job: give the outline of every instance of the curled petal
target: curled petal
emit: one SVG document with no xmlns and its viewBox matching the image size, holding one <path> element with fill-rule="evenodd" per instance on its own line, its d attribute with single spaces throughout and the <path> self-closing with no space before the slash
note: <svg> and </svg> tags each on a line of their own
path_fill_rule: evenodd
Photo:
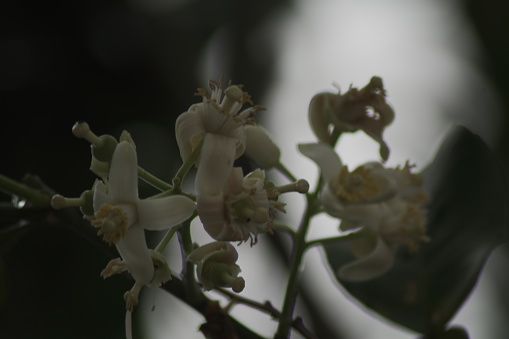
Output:
<svg viewBox="0 0 509 339">
<path fill-rule="evenodd" d="M 342 166 L 342 163 L 339 157 L 332 147 L 324 143 L 310 143 L 306 144 L 299 144 L 298 148 L 301 153 L 315 162 L 320 168 L 324 178 L 326 182 L 330 181 L 335 178 L 339 173 Z"/>
<path fill-rule="evenodd" d="M 142 285 L 146 285 L 153 279 L 154 273 L 154 269 L 151 257 L 147 247 L 143 228 L 138 224 L 134 224 L 129 229 L 129 230 L 123 239 L 119 240 L 116 244 L 117 249 L 126 265 L 128 270 L 138 284 Z"/>
<path fill-rule="evenodd" d="M 185 163 L 192 153 L 192 152 L 205 133 L 205 128 L 198 108 L 192 108 L 201 104 L 191 106 L 190 111 L 182 113 L 176 120 L 175 131 L 176 138 L 182 159 Z"/>
<path fill-rule="evenodd" d="M 238 258 L 238 254 L 234 247 L 230 243 L 221 241 L 217 241 L 202 246 L 198 248 L 191 252 L 187 258 L 187 260 L 195 262 L 208 259 L 210 255 L 214 255 L 214 260 L 224 263 L 229 264 L 234 264 Z"/>
<path fill-rule="evenodd" d="M 116 198 L 121 199 L 126 202 L 134 202 L 138 200 L 138 172 L 137 157 L 135 149 L 133 145 L 126 141 L 123 141 L 118 144 L 113 154 L 109 176 L 109 194 Z"/>
<path fill-rule="evenodd" d="M 393 265 L 395 253 L 395 248 L 388 245 L 382 238 L 378 238 L 376 245 L 371 253 L 344 266 L 339 270 L 338 275 L 341 279 L 354 282 L 360 282 L 369 280 L 377 277 L 387 272 Z"/>
<path fill-rule="evenodd" d="M 197 210 L 199 217 L 203 224 L 205 230 L 215 239 L 220 235 L 225 227 L 224 213 L 224 198 L 222 194 L 217 195 L 213 195 L 209 196 L 205 195 L 201 195 L 197 196 Z"/>
<path fill-rule="evenodd" d="M 332 104 L 337 96 L 332 93 L 319 93 L 312 98 L 310 104 L 308 112 L 308 116 L 311 127 L 313 131 L 319 140 L 326 143 L 330 142 L 329 124 L 330 126 Z"/>
<path fill-rule="evenodd" d="M 224 195 L 234 195 L 239 193 L 243 191 L 243 186 L 244 178 L 243 171 L 241 167 L 234 167 L 230 173 L 229 177 L 225 183 L 223 190 Z"/>
<path fill-rule="evenodd" d="M 236 145 L 235 159 L 239 158 L 242 154 L 243 155 L 246 149 L 247 141 L 247 137 L 245 132 L 243 126 L 238 127 L 230 130 L 224 133 L 224 135 L 228 136 L 236 140 L 235 147 Z"/>
<path fill-rule="evenodd" d="M 154 199 L 139 200 L 138 204 L 138 215 L 139 221 L 145 229 L 152 230 L 163 230 L 179 224 L 191 217 L 196 207 L 195 203 L 190 199 L 181 195 L 177 195 Z"/>
<path fill-rule="evenodd" d="M 209 133 L 205 135 L 195 182 L 197 194 L 216 195 L 221 191 L 233 167 L 235 158 L 236 140 L 232 138 L 222 135 Z"/>
<path fill-rule="evenodd" d="M 197 196 L 197 211 L 205 230 L 213 239 L 223 241 L 237 241 L 244 240 L 241 234 L 234 232 L 233 228 L 229 227 L 228 222 L 225 218 L 225 213 L 224 198 L 222 194 L 209 196 L 201 195 Z"/>
</svg>

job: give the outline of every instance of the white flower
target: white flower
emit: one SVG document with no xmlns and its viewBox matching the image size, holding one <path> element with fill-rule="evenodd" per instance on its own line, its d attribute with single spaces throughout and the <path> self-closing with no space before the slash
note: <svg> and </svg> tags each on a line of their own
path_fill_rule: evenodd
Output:
<svg viewBox="0 0 509 339">
<path fill-rule="evenodd" d="M 99 228 L 98 234 L 102 235 L 106 242 L 115 244 L 128 270 L 139 284 L 144 285 L 149 284 L 154 277 L 154 266 L 145 239 L 144 229 L 155 230 L 163 230 L 179 224 L 189 218 L 195 210 L 195 205 L 192 200 L 184 196 L 177 195 L 154 199 L 138 199 L 138 177 L 137 156 L 133 145 L 126 141 L 122 141 L 117 146 L 113 155 L 107 182 L 97 182 L 94 188 L 94 199 L 93 203 L 96 220 L 92 221 L 92 225 Z"/>
<path fill-rule="evenodd" d="M 309 108 L 309 118 L 310 124 L 315 134 L 319 140 L 326 143 L 330 143 L 332 127 L 339 132 L 353 132 L 361 129 L 380 144 L 380 154 L 383 160 L 387 160 L 390 151 L 383 138 L 383 131 L 394 119 L 394 111 L 385 100 L 385 91 L 381 77 L 376 76 L 371 79 L 370 83 L 360 90 L 356 88 L 350 88 L 346 93 L 342 94 L 340 92 L 336 94 L 327 92 L 319 93 L 312 98 Z"/>
<path fill-rule="evenodd" d="M 364 281 L 378 276 L 388 271 L 392 266 L 396 249 L 403 244 L 411 251 L 417 251 L 420 241 L 427 241 L 426 230 L 426 212 L 424 205 L 429 198 L 422 188 L 422 180 L 419 175 L 411 173 L 412 166 L 407 164 L 402 168 L 384 168 L 380 163 L 367 163 L 350 172 L 346 166 L 342 166 L 340 158 L 329 145 L 320 144 L 300 144 L 299 151 L 317 163 L 321 169 L 325 183 L 320 199 L 325 211 L 331 215 L 342 219 L 340 227 L 343 231 L 363 227 L 357 237 L 353 237 L 351 244 L 352 251 L 357 255 L 358 259 L 342 267 L 338 273 L 342 279 L 354 281 Z"/>
<path fill-rule="evenodd" d="M 197 181 L 204 180 L 214 180 L 219 183 L 215 188 L 217 192 L 222 186 L 233 166 L 233 161 L 244 153 L 246 146 L 246 134 L 243 126 L 252 119 L 251 115 L 262 107 L 254 106 L 240 111 L 244 103 L 251 103 L 249 94 L 243 91 L 241 85 L 232 85 L 225 89 L 225 94 L 222 99 L 222 84 L 218 84 L 210 80 L 209 86 L 212 92 L 210 95 L 205 89 L 199 89 L 197 94 L 203 97 L 202 103 L 192 105 L 187 112 L 181 113 L 176 122 L 176 136 L 182 158 L 185 163 L 197 146 L 203 141 L 201 155 L 195 164 L 198 166 Z M 215 169 L 211 176 L 211 168 Z"/>
<path fill-rule="evenodd" d="M 234 167 L 227 181 L 219 194 L 201 194 L 197 196 L 197 211 L 205 229 L 213 239 L 225 241 L 245 241 L 249 239 L 255 244 L 259 233 L 271 232 L 271 225 L 275 212 L 273 208 L 278 208 L 278 202 L 270 200 L 266 187 L 265 173 L 261 170 L 257 170 L 244 177 L 242 168 Z"/>
</svg>

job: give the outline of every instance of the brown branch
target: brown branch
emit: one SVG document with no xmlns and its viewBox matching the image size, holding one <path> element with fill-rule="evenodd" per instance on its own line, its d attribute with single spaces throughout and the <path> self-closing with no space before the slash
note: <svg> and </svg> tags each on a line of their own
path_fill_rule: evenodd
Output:
<svg viewBox="0 0 509 339">
<path fill-rule="evenodd" d="M 262 303 L 242 296 L 220 288 L 213 289 L 214 290 L 230 299 L 233 304 L 241 304 L 245 305 L 269 315 L 275 319 L 279 319 L 282 313 L 274 307 L 269 301 Z M 306 338 L 309 339 L 319 339 L 305 326 L 301 317 L 298 317 L 293 320 L 291 326 Z"/>
</svg>

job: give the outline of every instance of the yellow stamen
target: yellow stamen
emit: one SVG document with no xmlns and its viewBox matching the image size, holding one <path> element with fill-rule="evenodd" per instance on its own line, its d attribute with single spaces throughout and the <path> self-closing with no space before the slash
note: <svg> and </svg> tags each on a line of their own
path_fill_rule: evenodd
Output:
<svg viewBox="0 0 509 339">
<path fill-rule="evenodd" d="M 103 240 L 108 243 L 111 244 L 115 243 L 122 239 L 127 233 L 128 229 L 128 219 L 125 213 L 122 208 L 116 206 L 112 206 L 108 204 L 103 204 L 100 208 L 95 214 L 96 219 L 90 223 L 95 227 L 100 228 L 97 234 L 99 235 L 103 235 Z"/>
<path fill-rule="evenodd" d="M 426 211 L 413 204 L 409 204 L 406 209 L 405 213 L 402 217 L 400 221 L 399 233 L 398 236 L 401 237 L 403 243 L 407 248 L 409 252 L 413 253 L 419 250 L 420 246 L 419 242 L 427 242 L 431 239 L 426 235 L 426 224 L 427 220 L 426 215 Z"/>
<path fill-rule="evenodd" d="M 379 188 L 371 174 L 371 169 L 362 167 L 359 167 L 350 173 L 347 166 L 343 166 L 340 171 L 337 181 L 333 184 L 335 189 L 335 194 L 341 199 L 349 203 L 356 203 L 368 201 L 379 193 Z"/>
</svg>

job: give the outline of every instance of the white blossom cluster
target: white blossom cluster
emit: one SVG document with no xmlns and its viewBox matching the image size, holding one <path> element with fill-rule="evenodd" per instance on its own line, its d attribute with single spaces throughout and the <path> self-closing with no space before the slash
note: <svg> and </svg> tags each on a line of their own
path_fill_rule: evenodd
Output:
<svg viewBox="0 0 509 339">
<path fill-rule="evenodd" d="M 222 79 L 217 83 L 210 80 L 209 91 L 200 88 L 197 93 L 203 101 L 193 105 L 176 120 L 175 133 L 183 165 L 170 184 L 153 177 L 138 166 L 136 146 L 130 135 L 125 131 L 118 140 L 109 135 L 95 136 L 86 123 L 76 123 L 72 133 L 91 142 L 92 153 L 91 170 L 99 176 L 92 188 L 77 199 L 65 198 L 59 195 L 53 196 L 52 205 L 56 208 L 78 206 L 105 242 L 115 245 L 121 257 L 110 262 L 101 274 L 105 278 L 128 270 L 137 283 L 124 295 L 127 311 L 131 312 L 138 302 L 138 295 L 143 286 L 158 287 L 173 277 L 160 247 L 148 249 L 144 230 L 166 230 L 171 237 L 182 224 L 189 224 L 197 216 L 213 241 L 185 253 L 185 260 L 196 264 L 196 275 L 204 290 L 228 286 L 235 292 L 242 292 L 245 284 L 237 264 L 238 254 L 231 242 L 257 244 L 259 234 L 276 232 L 274 220 L 279 212 L 284 212 L 284 204 L 278 200 L 281 193 L 294 192 L 308 194 L 309 185 L 303 179 L 278 187 L 266 179 L 265 169 L 281 169 L 280 149 L 264 129 L 256 123 L 255 114 L 265 108 L 253 105 L 250 97 L 241 85 L 229 85 L 224 89 Z M 341 220 L 340 230 L 358 230 L 359 236 L 351 239 L 351 250 L 359 258 L 343 267 L 337 272 L 342 279 L 360 281 L 371 279 L 388 271 L 392 265 L 396 249 L 402 244 L 412 251 L 417 250 L 421 241 L 426 241 L 426 195 L 422 188 L 422 181 L 409 164 L 396 168 L 387 168 L 380 162 L 370 162 L 351 171 L 341 161 L 334 148 L 341 134 L 362 130 L 380 144 L 380 156 L 384 162 L 389 156 L 389 148 L 383 138 L 383 130 L 394 120 L 394 112 L 386 102 L 382 79 L 375 77 L 362 89 L 351 88 L 345 93 L 320 93 L 314 96 L 309 106 L 309 121 L 319 142 L 298 145 L 300 152 L 314 161 L 321 169 L 323 186 L 318 188 L 319 210 Z M 148 180 L 162 192 L 144 200 L 138 197 L 138 178 Z M 194 192 L 183 192 L 180 183 L 192 166 L 197 167 Z M 235 160 L 245 154 L 261 167 L 246 175 L 241 167 L 235 167 Z"/>
</svg>

